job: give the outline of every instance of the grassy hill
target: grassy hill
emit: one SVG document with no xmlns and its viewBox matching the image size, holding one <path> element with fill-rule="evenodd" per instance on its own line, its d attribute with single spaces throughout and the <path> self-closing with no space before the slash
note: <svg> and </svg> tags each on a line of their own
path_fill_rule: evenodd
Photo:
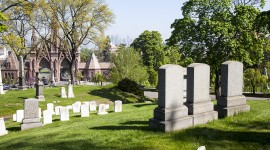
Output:
<svg viewBox="0 0 270 150">
<path fill-rule="evenodd" d="M 32 129 L 24 131 L 20 131 L 20 124 L 10 120 L 6 121 L 6 126 L 10 134 L 0 137 L 0 149 L 55 149 L 108 149 L 153 149 L 157 150 L 170 149 L 196 150 L 199 146 L 204 145 L 209 150 L 229 149 L 234 150 L 246 150 L 251 149 L 258 150 L 260 149 L 265 150 L 270 149 L 270 101 L 247 101 L 251 107 L 251 111 L 237 116 L 218 120 L 211 122 L 205 125 L 200 125 L 184 130 L 167 133 L 151 130 L 148 126 L 148 119 L 153 117 L 153 111 L 157 104 L 155 103 L 131 103 L 123 105 L 123 112 L 114 114 L 112 105 L 110 107 L 109 114 L 100 116 L 95 113 L 91 113 L 89 118 L 81 118 L 79 114 L 70 113 L 70 121 L 63 122 L 59 121 L 59 116 L 54 116 L 52 124 L 46 125 L 40 128 Z M 97 100 L 104 103 L 112 103 L 112 101 L 123 97 L 122 93 L 110 86 L 105 88 L 99 87 L 81 86 L 73 88 L 76 98 L 72 99 L 62 99 L 57 96 L 61 90 L 57 88 L 45 89 L 46 102 L 40 102 L 41 108 L 45 108 L 45 104 L 50 101 L 59 101 L 56 105 L 68 105 L 78 100 L 82 101 L 93 100 Z M 7 115 L 14 109 L 11 105 L 17 108 L 22 108 L 22 98 L 15 98 L 31 96 L 35 92 L 28 89 L 28 91 L 11 91 L 7 93 L 8 100 L 4 99 L 0 94 L 0 102 L 1 114 Z M 130 97 L 130 101 L 136 101 L 136 99 Z M 10 106 L 5 109 L 6 105 Z M 9 93 L 14 95 L 8 95 Z"/>
</svg>

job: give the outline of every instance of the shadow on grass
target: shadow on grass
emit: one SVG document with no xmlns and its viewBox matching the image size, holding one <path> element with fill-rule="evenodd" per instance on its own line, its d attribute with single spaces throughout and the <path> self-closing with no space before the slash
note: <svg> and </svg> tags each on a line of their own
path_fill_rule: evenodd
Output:
<svg viewBox="0 0 270 150">
<path fill-rule="evenodd" d="M 21 131 L 21 128 L 19 127 L 11 127 L 6 129 L 9 131 Z"/>
<path fill-rule="evenodd" d="M 258 132 L 238 131 L 227 131 L 204 127 L 199 127 L 195 128 L 187 129 L 182 132 L 181 132 L 174 134 L 173 138 L 174 140 L 185 141 L 189 141 L 190 139 L 202 141 L 208 143 L 206 144 L 213 147 L 218 146 L 214 144 L 216 144 L 223 141 L 230 141 L 239 143 L 246 142 L 253 143 L 257 143 L 263 145 L 269 145 L 270 135 L 268 132 Z"/>
<path fill-rule="evenodd" d="M 17 97 L 20 99 L 25 100 L 23 99 L 28 99 L 28 97 Z"/>
<path fill-rule="evenodd" d="M 150 130 L 148 126 L 100 126 L 91 128 L 88 129 L 101 130 L 137 130 L 148 131 Z"/>
<path fill-rule="evenodd" d="M 128 125 L 141 124 L 149 124 L 149 121 L 127 121 L 129 122 L 119 123 L 122 125 Z"/>
<path fill-rule="evenodd" d="M 152 102 L 154 103 L 150 103 L 138 104 L 132 105 L 138 108 L 146 106 L 155 105 L 157 105 L 157 102 Z"/>
<path fill-rule="evenodd" d="M 120 96 L 119 97 L 118 91 L 116 87 L 113 87 L 109 88 L 105 88 L 93 90 L 87 93 L 89 94 L 101 97 L 112 100 L 112 101 L 119 100 L 123 100 L 121 101 L 125 100 Z"/>
<path fill-rule="evenodd" d="M 262 130 L 270 130 L 270 121 L 253 121 L 251 122 L 232 122 L 226 123 L 229 125 L 235 127 L 243 127 L 247 129 L 251 129 Z"/>
</svg>

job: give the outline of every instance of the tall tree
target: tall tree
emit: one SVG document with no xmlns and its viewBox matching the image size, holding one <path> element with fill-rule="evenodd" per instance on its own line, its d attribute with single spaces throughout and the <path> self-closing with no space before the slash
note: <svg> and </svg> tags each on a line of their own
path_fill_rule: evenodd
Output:
<svg viewBox="0 0 270 150">
<path fill-rule="evenodd" d="M 192 62 L 208 63 L 211 67 L 211 77 L 215 84 L 215 93 L 217 97 L 221 94 L 219 92 L 220 82 L 220 66 L 222 62 L 229 60 L 237 60 L 243 62 L 247 67 L 261 62 L 263 58 L 263 49 L 264 39 L 254 31 L 252 26 L 256 17 L 259 13 L 258 9 L 250 4 L 242 5 L 235 5 L 235 1 L 229 0 L 220 1 L 216 0 L 215 1 L 203 0 L 190 0 L 184 4 L 182 8 L 183 18 L 175 20 L 175 21 L 171 26 L 173 29 L 171 37 L 167 40 L 169 45 L 179 45 L 183 60 L 188 60 Z"/>
<path fill-rule="evenodd" d="M 147 66 L 149 75 L 149 81 L 152 85 L 156 85 L 157 83 L 157 71 L 160 66 L 164 64 L 165 64 L 166 59 L 165 58 L 165 53 L 163 50 L 164 47 L 163 47 L 161 34 L 157 31 L 149 31 L 147 30 L 140 34 L 138 38 L 135 39 L 131 45 L 131 47 L 135 47 L 133 48 L 140 53 L 141 53 L 144 65 Z"/>
<path fill-rule="evenodd" d="M 83 48 L 82 48 L 80 52 L 81 62 L 87 62 L 90 58 L 93 52 L 93 49 Z"/>
<path fill-rule="evenodd" d="M 60 32 L 57 37 L 64 48 L 60 48 L 69 60 L 70 72 L 71 77 L 71 81 L 74 85 L 74 75 L 77 70 L 75 69 L 76 63 L 76 56 L 78 53 L 78 49 L 82 44 L 86 44 L 90 42 L 95 43 L 96 39 L 104 35 L 104 31 L 113 21 L 114 15 L 108 7 L 108 5 L 101 0 L 82 0 L 78 1 L 70 0 L 53 0 L 46 2 L 46 0 L 40 0 L 39 4 L 40 8 L 39 13 L 36 13 L 36 18 L 46 26 L 49 27 L 53 27 Z M 39 31 L 39 35 L 45 35 L 43 30 Z"/>
<path fill-rule="evenodd" d="M 117 83 L 122 80 L 126 78 L 127 78 L 141 84 L 145 83 L 148 79 L 148 76 L 146 68 L 142 63 L 142 60 L 138 52 L 137 52 L 132 48 L 121 47 L 118 49 L 118 53 L 113 55 L 112 61 L 114 65 L 112 68 L 111 74 L 111 78 L 114 83 Z"/>
</svg>

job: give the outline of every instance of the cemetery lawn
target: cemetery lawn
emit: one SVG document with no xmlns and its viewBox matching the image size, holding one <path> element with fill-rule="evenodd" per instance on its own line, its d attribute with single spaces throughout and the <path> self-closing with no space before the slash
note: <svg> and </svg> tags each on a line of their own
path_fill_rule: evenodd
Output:
<svg viewBox="0 0 270 150">
<path fill-rule="evenodd" d="M 229 149 L 234 150 L 246 150 L 250 149 L 259 150 L 263 150 L 270 149 L 270 101 L 246 101 L 252 107 L 250 112 L 240 114 L 234 117 L 229 117 L 211 122 L 205 125 L 200 125 L 190 128 L 184 130 L 167 133 L 152 130 L 148 128 L 148 119 L 153 117 L 153 111 L 157 104 L 155 103 L 131 103 L 123 105 L 123 113 L 113 113 L 113 104 L 109 99 L 114 100 L 122 96 L 118 93 L 118 97 L 112 97 L 112 94 L 106 93 L 112 90 L 111 87 L 92 87 L 86 86 L 84 87 L 74 87 L 74 93 L 77 98 L 71 99 L 63 99 L 59 98 L 61 105 L 72 103 L 77 100 L 84 101 L 97 99 L 110 104 L 109 114 L 105 115 L 97 115 L 95 112 L 90 114 L 90 117 L 85 118 L 81 118 L 79 114 L 74 114 L 70 111 L 70 120 L 63 122 L 59 121 L 59 116 L 54 116 L 53 123 L 39 128 L 22 131 L 20 131 L 20 124 L 12 121 L 12 119 L 6 121 L 6 126 L 9 133 L 0 137 L 0 150 L 13 149 L 75 149 L 152 149 L 163 150 L 172 149 L 195 150 L 200 146 L 204 145 L 209 150 Z M 8 99 L 6 103 L 3 102 L 2 95 L 0 95 L 1 106 L 1 110 L 7 110 L 5 104 L 13 104 L 11 99 Z M 52 96 L 59 93 L 60 88 L 50 89 Z M 85 94 L 79 95 L 80 91 L 86 89 L 92 94 Z M 50 101 L 49 96 L 45 88 L 46 103 Z M 17 91 L 18 95 L 27 96 L 22 94 L 26 91 Z M 45 106 L 45 102 L 41 102 L 41 107 Z M 15 106 L 21 109 L 19 104 Z M 17 97 L 14 92 L 13 97 Z M 58 100 L 51 98 L 52 101 Z M 102 91 L 101 94 L 96 94 Z"/>
</svg>

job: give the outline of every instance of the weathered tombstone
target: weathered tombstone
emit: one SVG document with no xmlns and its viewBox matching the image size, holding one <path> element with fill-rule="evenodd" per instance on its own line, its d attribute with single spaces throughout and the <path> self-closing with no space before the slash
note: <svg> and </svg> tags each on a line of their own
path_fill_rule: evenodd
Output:
<svg viewBox="0 0 270 150">
<path fill-rule="evenodd" d="M 67 98 L 67 96 L 66 92 L 65 87 L 61 87 L 61 98 Z"/>
<path fill-rule="evenodd" d="M 90 109 L 90 102 L 88 101 L 84 102 L 81 103 L 84 104 L 88 106 L 88 109 Z"/>
<path fill-rule="evenodd" d="M 16 121 L 18 122 L 22 122 L 22 121 L 24 117 L 24 110 L 17 110 L 16 113 Z"/>
<path fill-rule="evenodd" d="M 69 83 L 68 88 L 68 93 L 67 97 L 70 98 L 74 98 L 75 96 L 73 92 L 73 87 L 71 83 Z"/>
<path fill-rule="evenodd" d="M 13 120 L 15 123 L 17 118 L 16 114 L 13 114 Z"/>
<path fill-rule="evenodd" d="M 44 97 L 43 92 L 44 84 L 40 81 L 39 77 L 39 74 L 40 73 L 36 72 L 36 85 L 35 83 L 36 89 L 36 98 L 40 101 L 45 101 L 45 97 Z"/>
<path fill-rule="evenodd" d="M 25 90 L 26 89 L 25 82 L 24 67 L 23 56 L 20 56 L 19 67 L 19 84 L 18 89 L 23 90 Z"/>
<path fill-rule="evenodd" d="M 47 110 L 51 112 L 51 114 L 55 114 L 54 108 L 54 104 L 52 103 L 47 103 Z"/>
<path fill-rule="evenodd" d="M 72 105 L 73 109 L 73 113 L 80 113 L 80 109 L 81 103 L 82 102 L 78 101 L 73 104 Z"/>
<path fill-rule="evenodd" d="M 62 108 L 62 106 L 56 106 L 55 109 L 55 115 L 60 115 L 60 108 Z"/>
<path fill-rule="evenodd" d="M 44 110 L 43 113 L 43 122 L 44 126 L 45 124 L 49 124 L 52 123 L 52 114 L 50 110 Z"/>
<path fill-rule="evenodd" d="M 0 136 L 2 136 L 8 134 L 8 130 L 7 132 L 5 125 L 4 118 L 0 118 Z"/>
<path fill-rule="evenodd" d="M 205 146 L 201 146 L 196 150 L 206 150 L 206 147 Z"/>
<path fill-rule="evenodd" d="M 21 130 L 24 130 L 34 128 L 41 127 L 42 125 L 41 121 L 40 123 L 39 113 L 39 109 L 38 104 L 39 106 L 39 100 L 37 99 L 31 98 L 33 99 L 25 99 L 24 102 L 24 118 L 21 125 Z"/>
<path fill-rule="evenodd" d="M 178 65 L 168 64 L 169 65 L 164 65 L 159 68 L 158 73 L 158 106 L 154 111 L 154 118 L 153 118 L 149 120 L 149 124 L 150 128 L 158 129 L 166 132 L 168 131 L 172 131 L 185 128 L 192 126 L 192 117 L 188 117 L 188 108 L 184 105 L 183 104 L 183 67 L 182 67 Z"/>
<path fill-rule="evenodd" d="M 215 120 L 218 118 L 218 114 L 214 109 L 214 105 L 211 101 L 210 94 L 209 95 L 210 81 L 210 66 L 206 64 L 198 63 L 193 63 L 187 67 L 187 100 L 186 104 L 188 108 L 188 112 L 191 116 L 193 119 L 193 125 L 202 124 L 206 123 L 210 121 Z"/>
<path fill-rule="evenodd" d="M 183 68 L 183 102 L 185 103 L 186 102 L 187 92 L 187 68 Z"/>
<path fill-rule="evenodd" d="M 108 114 L 108 112 L 106 112 L 106 104 L 99 104 L 98 113 L 96 114 L 101 115 Z"/>
<path fill-rule="evenodd" d="M 85 104 L 81 105 L 81 117 L 89 117 L 89 106 L 90 105 Z"/>
<path fill-rule="evenodd" d="M 243 94 L 242 96 L 243 80 L 243 65 L 241 62 L 233 61 L 227 61 L 221 64 L 221 96 L 217 98 L 217 102 L 218 116 L 221 118 L 227 116 L 232 116 L 236 114 L 241 112 L 245 112 L 250 110 L 250 106 L 246 104 L 246 98 Z"/>
<path fill-rule="evenodd" d="M 90 111 L 96 111 L 96 107 L 97 107 L 96 101 L 90 101 L 89 103 Z"/>
<path fill-rule="evenodd" d="M 61 107 L 60 110 L 60 121 L 65 121 L 69 120 L 69 109 L 66 107 Z"/>
<path fill-rule="evenodd" d="M 5 94 L 4 90 L 3 89 L 2 77 L 1 68 L 1 64 L 0 66 L 0 94 Z"/>
<path fill-rule="evenodd" d="M 114 112 L 122 112 L 122 101 L 118 100 L 114 102 Z"/>
</svg>

